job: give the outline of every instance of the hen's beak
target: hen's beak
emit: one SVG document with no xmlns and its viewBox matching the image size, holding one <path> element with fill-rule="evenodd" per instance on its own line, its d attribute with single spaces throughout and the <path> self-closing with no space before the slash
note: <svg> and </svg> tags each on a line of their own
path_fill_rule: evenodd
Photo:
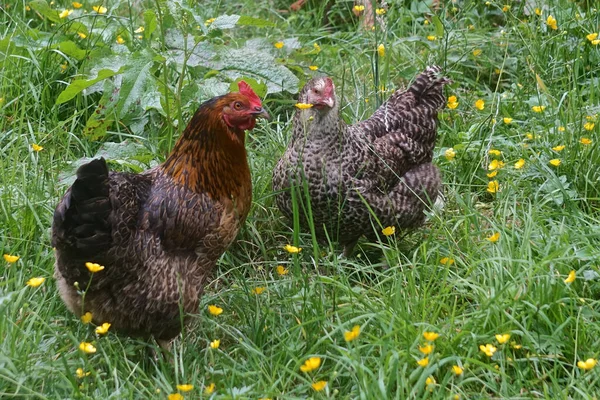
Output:
<svg viewBox="0 0 600 400">
<path fill-rule="evenodd" d="M 331 97 L 327 97 L 319 99 L 318 103 L 317 103 L 314 105 L 321 106 L 326 106 L 330 108 L 332 108 L 334 105 L 334 99 Z"/>
<path fill-rule="evenodd" d="M 255 107 L 254 106 L 254 111 L 251 112 L 252 115 L 256 117 L 262 117 L 266 119 L 270 119 L 270 115 L 267 112 L 263 107 L 257 107 L 259 106 Z"/>
</svg>

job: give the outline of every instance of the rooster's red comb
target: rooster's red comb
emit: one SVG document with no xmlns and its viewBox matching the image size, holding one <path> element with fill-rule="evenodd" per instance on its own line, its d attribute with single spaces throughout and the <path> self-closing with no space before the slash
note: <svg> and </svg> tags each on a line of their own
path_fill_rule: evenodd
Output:
<svg viewBox="0 0 600 400">
<path fill-rule="evenodd" d="M 256 105 L 261 106 L 261 101 L 260 99 L 252 89 L 250 85 L 244 81 L 243 80 L 239 82 L 238 83 L 239 93 L 247 97 L 252 104 Z"/>
</svg>

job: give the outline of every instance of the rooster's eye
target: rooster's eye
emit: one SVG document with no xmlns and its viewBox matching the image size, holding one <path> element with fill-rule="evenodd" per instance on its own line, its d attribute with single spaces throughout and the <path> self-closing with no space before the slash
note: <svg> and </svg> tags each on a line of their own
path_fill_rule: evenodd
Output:
<svg viewBox="0 0 600 400">
<path fill-rule="evenodd" d="M 240 110 L 242 108 L 242 104 L 241 103 L 236 101 L 234 104 L 234 108 L 237 110 Z"/>
</svg>

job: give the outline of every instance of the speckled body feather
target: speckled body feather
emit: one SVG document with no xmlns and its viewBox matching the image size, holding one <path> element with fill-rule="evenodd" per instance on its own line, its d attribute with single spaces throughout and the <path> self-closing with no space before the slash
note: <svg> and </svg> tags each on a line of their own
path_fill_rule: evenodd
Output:
<svg viewBox="0 0 600 400">
<path fill-rule="evenodd" d="M 161 340 L 171 339 L 180 333 L 184 313 L 197 312 L 200 294 L 217 261 L 234 239 L 247 216 L 251 202 L 251 182 L 244 144 L 244 131 L 233 129 L 226 124 L 219 111 L 231 94 L 205 102 L 194 116 L 165 163 L 140 174 L 109 172 L 104 159 L 97 159 L 79 168 L 74 185 L 68 190 L 55 211 L 52 235 L 56 253 L 55 273 L 60 293 L 68 308 L 77 315 L 92 311 L 94 323 L 110 322 L 115 330 L 137 336 L 153 336 Z M 105 266 L 105 270 L 92 274 L 85 267 L 85 262 L 94 262 Z M 85 290 L 85 299 L 77 292 L 76 281 L 81 290 Z"/>
<path fill-rule="evenodd" d="M 348 126 L 340 118 L 338 105 L 332 93 L 332 108 L 324 110 L 313 108 L 296 111 L 291 142 L 274 170 L 273 186 L 277 192 L 277 204 L 286 217 L 292 218 L 292 187 L 300 206 L 300 222 L 306 229 L 309 202 L 317 236 L 321 238 L 329 237 L 340 242 L 348 254 L 362 234 L 375 239 L 374 228 L 389 226 L 412 228 L 423 224 L 425 206 L 436 199 L 441 183 L 439 169 L 431 163 L 437 128 L 437 112 L 445 103 L 442 86 L 450 81 L 438 77 L 439 67 L 428 67 L 426 71 L 418 76 L 408 90 L 395 93 L 367 120 Z M 330 78 L 316 78 L 306 84 L 299 97 L 299 103 L 310 103 L 309 91 L 317 89 L 320 94 Z"/>
</svg>

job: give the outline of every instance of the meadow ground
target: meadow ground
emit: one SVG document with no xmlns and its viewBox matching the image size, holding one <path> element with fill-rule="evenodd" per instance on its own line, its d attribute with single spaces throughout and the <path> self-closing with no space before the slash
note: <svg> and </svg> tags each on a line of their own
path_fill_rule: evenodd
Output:
<svg viewBox="0 0 600 400">
<path fill-rule="evenodd" d="M 308 3 L 300 12 L 288 13 L 285 1 L 256 2 L 126 1 L 89 2 L 4 0 L 0 12 L 0 255 L 0 336 L 0 398 L 166 399 L 207 397 L 230 398 L 595 398 L 599 389 L 600 315 L 600 14 L 591 1 L 454 1 L 432 9 L 429 2 L 393 1 L 377 17 L 374 30 L 362 28 L 350 1 Z M 100 336 L 68 312 L 57 295 L 49 233 L 54 208 L 80 159 L 104 154 L 114 169 L 139 171 L 162 160 L 200 101 L 224 92 L 238 76 L 255 77 L 273 118 L 248 135 L 248 149 L 254 184 L 254 205 L 236 244 L 222 258 L 194 322 L 174 344 L 174 363 L 148 357 L 149 343 L 108 333 Z M 375 243 L 361 242 L 352 258 L 342 259 L 335 244 L 319 247 L 310 236 L 288 227 L 275 207 L 270 186 L 271 172 L 289 137 L 295 93 L 309 77 L 323 73 L 333 76 L 342 99 L 344 117 L 351 122 L 367 117 L 395 89 L 405 87 L 420 70 L 431 64 L 441 64 L 454 83 L 445 89 L 450 101 L 440 116 L 439 136 L 434 159 L 443 171 L 445 208 L 430 212 L 427 226 L 402 238 L 400 231 Z M 78 348 L 82 341 L 92 343 L 98 351 L 87 355 Z M 286 243 L 303 248 L 297 255 L 284 251 Z M 217 317 L 206 310 L 210 304 L 224 309 Z M 26 284 L 34 277 L 46 278 L 40 286 Z"/>
</svg>

